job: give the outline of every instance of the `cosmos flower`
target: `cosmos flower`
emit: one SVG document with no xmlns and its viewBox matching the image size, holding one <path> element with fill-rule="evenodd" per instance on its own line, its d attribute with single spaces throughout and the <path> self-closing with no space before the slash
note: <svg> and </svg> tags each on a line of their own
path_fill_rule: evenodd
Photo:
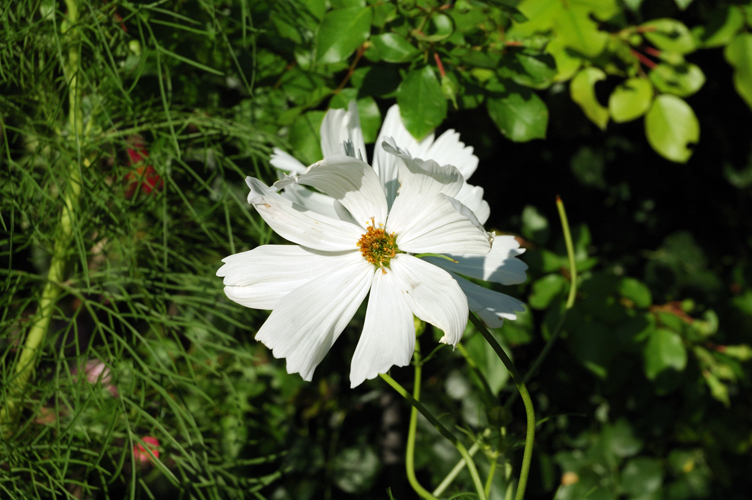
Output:
<svg viewBox="0 0 752 500">
<path fill-rule="evenodd" d="M 436 139 L 433 132 L 419 142 L 409 133 L 402 121 L 398 105 L 393 105 L 387 113 L 375 144 L 380 145 L 390 136 L 398 146 L 416 158 L 435 161 L 442 165 L 454 165 L 466 181 L 477 169 L 478 159 L 473 153 L 473 148 L 465 145 L 456 131 L 449 129 Z M 348 109 L 330 109 L 324 117 L 320 130 L 322 151 L 325 158 L 335 154 L 347 154 L 368 161 L 356 103 L 351 101 Z M 398 158 L 376 146 L 371 164 L 385 189 L 389 206 L 394 201 L 398 187 Z M 307 208 L 332 217 L 336 216 L 332 198 L 301 186 L 292 185 L 286 188 L 282 193 Z M 490 215 L 489 205 L 483 198 L 483 189 L 463 181 L 462 188 L 454 197 L 472 211 L 480 223 L 484 224 Z M 269 163 L 278 169 L 295 174 L 303 172 L 306 168 L 300 161 L 276 147 Z M 353 150 L 347 151 L 347 146 Z"/>
<path fill-rule="evenodd" d="M 414 158 L 388 138 L 381 145 L 385 153 L 395 157 L 394 189 L 366 163 L 355 156 L 355 142 L 348 141 L 343 149 L 351 155 L 328 151 L 324 158 L 297 175 L 288 176 L 270 187 L 252 177 L 246 179 L 251 190 L 248 200 L 276 233 L 298 245 L 267 245 L 227 257 L 216 275 L 224 277 L 225 293 L 231 299 L 248 307 L 273 310 L 255 337 L 270 348 L 276 358 L 286 358 L 288 373 L 299 373 L 307 381 L 370 291 L 363 330 L 352 360 L 350 378 L 352 388 L 392 367 L 407 365 L 413 355 L 415 339 L 413 315 L 443 330 L 442 342 L 456 346 L 466 326 L 470 300 L 456 276 L 423 258 L 431 256 L 442 261 L 441 253 L 460 256 L 458 273 L 492 252 L 493 236 L 485 231 L 473 212 L 456 199 L 466 182 L 457 167 Z M 333 215 L 322 213 L 279 193 L 280 189 L 310 186 L 331 199 Z M 521 302 L 503 295 L 513 305 L 503 313 L 514 316 L 513 309 L 523 310 Z"/>
<path fill-rule="evenodd" d="M 412 157 L 435 161 L 441 165 L 449 164 L 456 167 L 465 181 L 454 197 L 471 211 L 480 224 L 485 224 L 490 214 L 489 204 L 483 199 L 484 189 L 465 182 L 477 169 L 479 161 L 473 153 L 473 148 L 465 145 L 456 131 L 449 129 L 437 138 L 431 133 L 419 142 L 409 133 L 402 121 L 398 105 L 393 105 L 387 112 L 374 149 L 372 165 L 386 193 L 387 203 L 391 207 L 398 190 L 399 155 L 391 154 L 380 146 L 388 136 L 404 152 Z M 467 296 L 470 310 L 478 314 L 482 321 L 491 328 L 501 327 L 504 319 L 516 319 L 515 311 L 525 310 L 522 304 L 514 298 L 477 285 L 459 276 L 458 273 L 472 278 L 508 285 L 523 283 L 526 279 L 527 264 L 516 258 L 524 252 L 513 236 L 495 236 L 491 253 L 482 258 L 475 255 L 451 255 L 458 265 L 442 258 L 428 260 L 452 273 Z M 321 147 L 324 158 L 343 153 L 365 159 L 365 146 L 356 103 L 351 101 L 347 110 L 334 108 L 327 112 L 320 127 Z M 295 203 L 317 213 L 337 219 L 342 211 L 332 197 L 297 183 L 286 183 L 281 193 Z M 269 162 L 278 169 L 295 174 L 302 173 L 306 168 L 301 162 L 276 147 Z"/>
</svg>

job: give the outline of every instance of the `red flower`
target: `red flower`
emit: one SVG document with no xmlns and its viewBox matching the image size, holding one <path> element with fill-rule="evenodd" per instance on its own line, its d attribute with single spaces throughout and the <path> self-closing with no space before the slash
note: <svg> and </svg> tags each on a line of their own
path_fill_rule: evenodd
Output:
<svg viewBox="0 0 752 500">
<path fill-rule="evenodd" d="M 149 463 L 152 459 L 152 458 L 148 451 L 141 443 L 134 444 L 133 452 L 134 456 L 138 462 L 142 465 Z M 142 438 L 143 443 L 147 446 L 155 458 L 159 459 L 159 442 L 157 438 L 148 436 Z"/>
<path fill-rule="evenodd" d="M 163 186 L 163 181 L 151 165 L 144 165 L 149 155 L 142 137 L 135 135 L 128 138 L 128 142 L 129 146 L 126 150 L 129 158 L 129 165 L 136 167 L 125 175 L 125 179 L 128 184 L 126 188 L 125 196 L 128 200 L 134 195 L 139 188 L 147 195 L 159 189 Z"/>
</svg>

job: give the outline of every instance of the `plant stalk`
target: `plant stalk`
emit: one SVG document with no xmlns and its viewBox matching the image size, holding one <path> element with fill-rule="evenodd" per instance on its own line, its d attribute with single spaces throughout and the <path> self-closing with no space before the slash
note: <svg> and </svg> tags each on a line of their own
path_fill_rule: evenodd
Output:
<svg viewBox="0 0 752 500">
<path fill-rule="evenodd" d="M 503 349 L 492 335 L 474 313 L 470 313 L 470 319 L 494 350 L 512 376 L 513 380 L 517 387 L 525 407 L 527 422 L 527 427 L 524 452 L 515 500 L 522 500 L 524 497 L 532 456 L 535 430 L 535 417 L 533 404 L 528 391 L 522 378 L 512 362 Z"/>
<path fill-rule="evenodd" d="M 66 256 L 74 230 L 75 218 L 74 213 L 79 201 L 82 185 L 81 172 L 79 161 L 74 161 L 69 164 L 67 175 L 67 188 L 63 195 L 63 208 L 61 212 L 54 246 L 47 278 L 38 307 L 15 367 L 15 375 L 8 383 L 5 406 L 0 411 L 0 433 L 5 440 L 10 437 L 25 395 L 26 386 L 34 371 L 38 355 L 44 342 L 60 291 L 59 285 L 64 279 L 66 263 Z M 83 131 L 83 121 L 81 113 L 81 99 L 79 87 L 80 55 L 80 42 L 77 25 L 79 13 L 78 0 L 66 0 L 67 10 L 67 32 L 71 37 L 71 44 L 64 70 L 68 81 L 69 118 L 69 131 L 76 143 L 77 158 L 80 158 L 80 142 Z"/>
</svg>

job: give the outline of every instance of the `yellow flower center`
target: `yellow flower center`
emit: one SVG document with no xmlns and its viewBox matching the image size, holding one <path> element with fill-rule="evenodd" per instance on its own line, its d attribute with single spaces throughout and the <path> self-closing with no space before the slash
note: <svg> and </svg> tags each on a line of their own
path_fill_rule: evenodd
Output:
<svg viewBox="0 0 752 500">
<path fill-rule="evenodd" d="M 363 234 L 358 243 L 364 258 L 370 263 L 381 269 L 384 274 L 387 274 L 384 268 L 388 268 L 390 260 L 399 252 L 396 242 L 396 237 L 395 233 L 387 234 L 380 223 L 377 229 L 375 221 L 372 217 L 365 234 Z"/>
</svg>

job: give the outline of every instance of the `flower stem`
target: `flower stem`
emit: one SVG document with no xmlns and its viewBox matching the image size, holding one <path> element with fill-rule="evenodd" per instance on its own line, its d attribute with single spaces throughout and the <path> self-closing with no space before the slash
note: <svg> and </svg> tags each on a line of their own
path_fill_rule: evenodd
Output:
<svg viewBox="0 0 752 500">
<path fill-rule="evenodd" d="M 415 443 L 417 431 L 417 418 L 418 410 L 414 405 L 411 409 L 407 444 L 406 449 L 406 470 L 409 483 L 418 495 L 424 499 L 433 500 L 437 499 L 421 485 L 417 479 L 414 468 L 414 459 Z M 416 341 L 414 356 L 415 373 L 414 378 L 413 398 L 418 401 L 420 397 L 422 365 L 419 346 Z"/>
<path fill-rule="evenodd" d="M 573 306 L 575 301 L 577 289 L 577 272 L 574 249 L 569 225 L 564 205 L 560 197 L 557 195 L 557 207 L 559 214 L 568 255 L 570 280 L 570 288 L 567 301 L 564 312 L 556 327 L 530 369 L 526 374 L 523 382 L 528 383 L 531 378 L 537 373 L 544 360 L 550 352 L 560 333 L 569 311 Z M 510 408 L 513 403 L 516 399 L 518 393 L 514 393 L 505 404 L 505 408 Z"/>
<path fill-rule="evenodd" d="M 524 496 L 525 490 L 529 472 L 534 441 L 535 427 L 535 417 L 533 405 L 528 391 L 522 378 L 510 359 L 500 345 L 475 314 L 471 312 L 470 317 L 471 321 L 481 333 L 494 350 L 512 376 L 524 403 L 527 420 L 527 429 L 525 442 L 525 446 L 518 485 L 515 500 L 521 500 Z"/>
<path fill-rule="evenodd" d="M 64 279 L 67 252 L 74 228 L 74 210 L 80 197 L 82 180 L 78 161 L 72 161 L 69 166 L 67 174 L 68 184 L 63 199 L 64 206 L 60 216 L 56 238 L 47 278 L 38 307 L 19 357 L 15 366 L 15 375 L 8 383 L 7 399 L 4 407 L 0 409 L 0 433 L 5 440 L 12 435 L 13 425 L 18 415 L 28 381 L 34 372 L 37 356 L 40 351 L 49 326 L 60 291 L 59 285 Z M 83 132 L 83 120 L 81 114 L 81 100 L 78 82 L 78 75 L 80 68 L 80 43 L 76 25 L 78 21 L 78 0 L 66 0 L 68 29 L 71 33 L 71 43 L 65 68 L 66 77 L 68 81 L 69 117 L 69 130 L 76 142 L 76 151 L 80 152 L 80 139 Z"/>
<path fill-rule="evenodd" d="M 433 496 L 440 496 L 453 481 L 466 465 L 464 458 L 458 462 L 450 472 L 433 492 Z M 475 455 L 480 448 L 480 444 L 476 442 L 471 447 L 468 452 L 471 457 Z"/>
<path fill-rule="evenodd" d="M 455 446 L 467 464 L 477 493 L 480 500 L 488 500 L 484 492 L 484 488 L 476 467 L 472 459 L 465 446 L 444 426 L 436 418 L 422 403 L 416 399 L 399 384 L 387 374 L 380 374 L 380 377 L 384 380 L 412 405 L 416 409 L 446 438 Z"/>
</svg>

